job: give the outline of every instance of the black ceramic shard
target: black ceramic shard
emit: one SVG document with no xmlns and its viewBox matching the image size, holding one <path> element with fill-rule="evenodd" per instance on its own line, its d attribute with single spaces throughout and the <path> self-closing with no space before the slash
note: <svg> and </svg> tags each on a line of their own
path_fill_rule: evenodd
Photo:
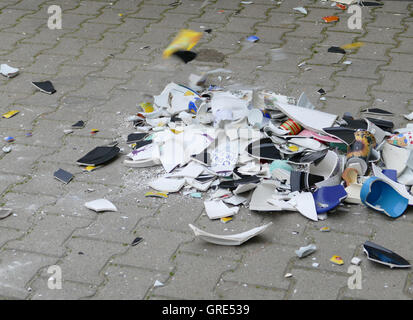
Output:
<svg viewBox="0 0 413 320">
<path fill-rule="evenodd" d="M 346 54 L 346 51 L 345 50 L 341 48 L 336 46 L 333 46 L 329 48 L 328 51 L 328 52 L 337 53 Z"/>
<path fill-rule="evenodd" d="M 305 183 L 305 187 L 308 189 L 312 187 L 317 183 L 325 180 L 326 179 L 322 176 L 311 174 L 307 173 L 306 176 Z"/>
<path fill-rule="evenodd" d="M 369 109 L 362 110 L 361 113 L 365 113 L 377 115 L 384 115 L 382 116 L 390 115 L 394 115 L 394 113 L 378 108 L 367 108 Z"/>
<path fill-rule="evenodd" d="M 363 245 L 364 252 L 367 254 L 367 258 L 372 261 L 389 266 L 391 268 L 407 268 L 411 267 L 410 263 L 402 257 L 392 251 L 374 243 L 367 240 Z"/>
<path fill-rule="evenodd" d="M 137 142 L 145 138 L 148 135 L 145 133 L 133 133 L 128 135 L 126 143 L 128 144 L 132 144 Z"/>
<path fill-rule="evenodd" d="M 42 92 L 49 94 L 52 94 L 56 92 L 56 91 L 53 85 L 50 81 L 45 81 L 43 82 L 32 82 L 32 83 L 36 88 Z"/>
<path fill-rule="evenodd" d="M 206 149 L 203 150 L 203 151 L 196 155 L 192 155 L 191 158 L 208 166 L 211 166 L 212 163 L 210 154 L 208 153 Z"/>
<path fill-rule="evenodd" d="M 326 91 L 322 88 L 320 88 L 317 92 L 321 95 L 325 95 L 326 93 Z"/>
<path fill-rule="evenodd" d="M 236 189 L 239 185 L 251 183 L 258 183 L 260 182 L 260 178 L 256 176 L 250 176 L 245 178 L 234 180 L 229 180 L 223 181 L 217 186 L 220 188 L 224 189 L 228 189 L 232 190 Z"/>
<path fill-rule="evenodd" d="M 327 149 L 321 151 L 313 152 L 305 154 L 299 154 L 295 155 L 289 159 L 288 160 L 289 162 L 298 163 L 296 164 L 312 163 L 316 165 L 317 164 L 325 157 L 328 151 Z"/>
<path fill-rule="evenodd" d="M 305 172 L 299 171 L 294 171 L 294 170 L 290 172 L 290 184 L 291 190 L 292 192 L 296 191 L 300 191 L 299 192 L 304 189 L 305 183 Z"/>
<path fill-rule="evenodd" d="M 281 159 L 281 155 L 280 151 L 276 148 L 274 144 L 270 138 L 265 138 L 253 142 L 247 146 L 247 152 L 254 157 L 256 157 L 260 159 L 269 160 L 277 160 Z"/>
<path fill-rule="evenodd" d="M 355 129 L 344 127 L 331 127 L 327 128 L 323 128 L 323 131 L 332 136 L 336 137 L 344 142 L 348 145 L 351 145 L 355 139 L 354 135 Z"/>
<path fill-rule="evenodd" d="M 373 123 L 380 128 L 385 131 L 392 132 L 392 131 L 394 127 L 394 123 L 390 121 L 380 119 L 372 118 L 367 117 L 367 119 L 371 121 Z"/>
<path fill-rule="evenodd" d="M 173 55 L 177 57 L 183 61 L 185 63 L 187 63 L 195 59 L 197 55 L 195 52 L 183 50 L 179 50 L 173 53 Z"/>
<path fill-rule="evenodd" d="M 139 243 L 144 239 L 140 237 L 136 237 L 138 238 L 135 238 L 131 244 L 133 246 L 137 245 Z"/>
<path fill-rule="evenodd" d="M 55 172 L 54 173 L 54 177 L 60 181 L 66 184 L 70 182 L 72 180 L 73 176 L 73 174 L 62 169 L 60 169 Z"/>
<path fill-rule="evenodd" d="M 85 127 L 85 122 L 81 120 L 77 122 L 71 126 L 71 128 L 76 129 L 81 129 Z"/>
<path fill-rule="evenodd" d="M 356 130 L 359 129 L 367 130 L 368 126 L 367 122 L 363 119 L 353 119 L 353 120 L 346 118 L 348 119 L 344 119 L 347 123 L 348 124 L 342 127 L 344 127 Z"/>
<path fill-rule="evenodd" d="M 361 1 L 360 4 L 360 6 L 373 7 L 383 6 L 383 4 L 378 2 L 365 1 Z"/>
<path fill-rule="evenodd" d="M 144 146 L 152 143 L 152 140 L 142 140 L 137 142 L 136 143 L 136 144 L 133 149 L 135 150 L 140 148 Z"/>
<path fill-rule="evenodd" d="M 212 29 L 208 28 L 210 29 L 205 29 L 204 32 L 209 33 L 213 32 L 212 31 Z"/>
<path fill-rule="evenodd" d="M 103 164 L 111 160 L 117 156 L 120 150 L 118 147 L 99 146 L 92 150 L 83 157 L 81 159 L 77 160 L 77 164 L 81 165 L 90 166 L 95 166 Z"/>
</svg>

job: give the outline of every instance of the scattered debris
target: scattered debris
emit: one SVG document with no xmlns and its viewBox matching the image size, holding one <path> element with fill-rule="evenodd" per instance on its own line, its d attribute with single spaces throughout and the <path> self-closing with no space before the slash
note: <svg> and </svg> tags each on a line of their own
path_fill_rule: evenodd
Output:
<svg viewBox="0 0 413 320">
<path fill-rule="evenodd" d="M 135 246 L 141 242 L 142 240 L 143 242 L 143 238 L 142 237 L 139 237 L 135 238 L 131 244 L 131 246 Z"/>
<path fill-rule="evenodd" d="M 39 90 L 44 93 L 51 94 L 55 93 L 56 91 L 52 83 L 53 82 L 47 81 L 43 81 L 45 82 L 32 82 L 32 85 L 36 87 Z"/>
<path fill-rule="evenodd" d="M 17 68 L 12 67 L 6 64 L 1 64 L 0 67 L 0 73 L 4 76 L 10 78 L 12 78 L 18 75 L 19 73 L 19 69 Z"/>
<path fill-rule="evenodd" d="M 316 251 L 317 247 L 313 244 L 310 244 L 310 245 L 303 247 L 301 247 L 297 250 L 295 252 L 298 257 L 301 258 L 305 257 L 311 254 Z"/>
<path fill-rule="evenodd" d="M 8 111 L 8 112 L 3 114 L 2 117 L 8 119 L 18 114 L 20 112 L 17 110 L 10 110 L 12 111 Z"/>
<path fill-rule="evenodd" d="M 97 200 L 96 200 L 85 203 L 85 205 L 87 208 L 97 212 L 112 211 L 117 211 L 117 208 L 109 201 L 105 199 L 99 199 Z"/>
<path fill-rule="evenodd" d="M 339 256 L 335 255 L 329 260 L 333 263 L 337 265 L 343 265 L 344 263 L 343 259 Z"/>
<path fill-rule="evenodd" d="M 54 177 L 58 180 L 66 184 L 68 184 L 73 178 L 74 177 L 73 174 L 62 169 L 60 169 L 55 172 L 54 173 Z"/>
<path fill-rule="evenodd" d="M 410 268 L 411 264 L 406 260 L 402 257 L 392 251 L 374 243 L 367 240 L 363 245 L 363 249 L 368 259 L 377 263 L 386 265 L 392 268 Z"/>
</svg>

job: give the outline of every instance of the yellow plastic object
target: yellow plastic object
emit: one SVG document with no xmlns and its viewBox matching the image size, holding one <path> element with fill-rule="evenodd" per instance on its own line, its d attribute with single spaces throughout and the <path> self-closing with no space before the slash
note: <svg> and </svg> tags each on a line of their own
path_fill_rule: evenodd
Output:
<svg viewBox="0 0 413 320">
<path fill-rule="evenodd" d="M 168 198 L 168 194 L 166 193 L 158 192 L 154 192 L 150 191 L 145 194 L 145 197 L 153 197 L 164 198 Z"/>
<path fill-rule="evenodd" d="M 356 42 L 347 44 L 341 46 L 342 49 L 356 49 L 363 46 L 365 44 L 362 42 Z"/>
<path fill-rule="evenodd" d="M 95 133 L 99 132 L 99 129 L 92 129 L 91 132 L 91 134 L 95 134 Z"/>
<path fill-rule="evenodd" d="M 12 110 L 10 111 L 9 111 L 6 113 L 2 115 L 2 117 L 8 119 L 19 113 L 19 111 L 17 110 Z"/>
<path fill-rule="evenodd" d="M 88 171 L 89 172 L 93 171 L 99 167 L 93 166 L 86 166 L 84 169 L 84 171 Z"/>
<path fill-rule="evenodd" d="M 339 256 L 335 255 L 329 260 L 333 263 L 339 265 L 343 265 L 344 263 L 343 259 Z"/>
<path fill-rule="evenodd" d="M 201 38 L 202 37 L 202 33 L 187 29 L 182 29 L 174 39 L 164 51 L 163 54 L 163 58 L 167 58 L 177 51 L 182 50 L 191 50 L 198 42 Z"/>
<path fill-rule="evenodd" d="M 330 231 L 330 227 L 323 227 L 319 229 L 321 230 L 319 231 L 324 232 L 329 232 Z"/>
<path fill-rule="evenodd" d="M 288 149 L 294 152 L 298 151 L 299 149 L 299 147 L 295 145 L 292 145 L 288 146 Z"/>
<path fill-rule="evenodd" d="M 184 96 L 194 96 L 195 95 L 191 90 L 190 92 L 189 90 L 185 92 Z"/>
<path fill-rule="evenodd" d="M 154 111 L 153 104 L 149 102 L 145 102 L 147 103 L 141 103 L 140 106 L 144 111 L 146 113 L 150 113 Z"/>
</svg>

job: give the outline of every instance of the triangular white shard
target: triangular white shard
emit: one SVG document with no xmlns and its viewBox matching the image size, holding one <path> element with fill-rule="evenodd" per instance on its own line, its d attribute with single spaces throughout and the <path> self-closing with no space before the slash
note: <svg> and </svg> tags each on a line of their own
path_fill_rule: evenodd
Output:
<svg viewBox="0 0 413 320">
<path fill-rule="evenodd" d="M 313 110 L 315 109 L 315 107 L 308 98 L 304 91 L 302 92 L 297 103 L 297 106 Z"/>
<path fill-rule="evenodd" d="M 197 181 L 196 179 L 190 178 L 185 178 L 186 183 L 192 187 L 200 191 L 204 191 L 208 190 L 215 179 L 212 179 L 207 182 L 202 183 L 202 182 Z"/>
<path fill-rule="evenodd" d="M 250 210 L 259 211 L 280 211 L 279 207 L 273 205 L 267 202 L 270 198 L 271 200 L 273 195 L 276 189 L 276 182 L 270 180 L 261 183 L 257 187 L 253 192 L 250 204 Z"/>
<path fill-rule="evenodd" d="M 322 129 L 333 126 L 334 123 L 338 116 L 333 114 L 328 113 L 316 110 L 313 110 L 293 105 L 280 102 L 277 102 L 277 105 L 282 112 L 292 119 L 297 122 L 305 128 L 315 131 L 323 135 Z"/>
<path fill-rule="evenodd" d="M 1 64 L 0 67 L 0 73 L 4 76 L 11 78 L 16 76 L 19 72 L 19 69 L 17 68 L 12 67 L 6 64 Z"/>
<path fill-rule="evenodd" d="M 307 14 L 307 10 L 303 7 L 297 7 L 295 8 L 292 9 L 294 10 L 304 14 Z"/>
<path fill-rule="evenodd" d="M 164 286 L 164 284 L 158 280 L 156 280 L 154 284 L 154 287 L 157 287 Z"/>
<path fill-rule="evenodd" d="M 270 223 L 249 230 L 238 234 L 228 235 L 218 235 L 209 233 L 198 228 L 191 224 L 188 225 L 193 231 L 195 235 L 208 242 L 220 245 L 240 245 L 259 234 L 265 231 L 272 223 L 271 221 Z"/>
<path fill-rule="evenodd" d="M 360 0 L 331 0 L 331 1 L 340 3 L 348 5 L 355 3 L 356 3 Z"/>
<path fill-rule="evenodd" d="M 149 183 L 148 185 L 152 188 L 156 190 L 165 192 L 169 192 L 174 193 L 172 192 L 177 192 L 183 187 L 185 183 L 185 179 L 176 179 L 161 177 Z"/>
<path fill-rule="evenodd" d="M 105 199 L 100 199 L 92 201 L 91 201 L 84 204 L 87 208 L 97 212 L 112 211 L 117 211 L 117 208 L 109 201 Z"/>
<path fill-rule="evenodd" d="M 223 199 L 224 202 L 227 203 L 237 206 L 248 201 L 248 197 L 246 197 L 238 195 L 234 195 L 231 197 Z"/>
<path fill-rule="evenodd" d="M 314 221 L 318 221 L 317 213 L 314 198 L 311 192 L 302 192 L 294 197 L 291 202 L 294 203 L 295 207 L 301 214 L 309 219 Z"/>
<path fill-rule="evenodd" d="M 244 184 L 241 184 L 234 190 L 233 191 L 234 194 L 239 194 L 252 190 L 256 188 L 258 184 L 254 183 L 248 183 Z"/>
<path fill-rule="evenodd" d="M 210 219 L 217 219 L 231 216 L 239 212 L 239 207 L 234 207 L 230 208 L 225 205 L 223 201 L 219 200 L 213 200 L 211 201 L 206 201 L 204 202 L 205 208 L 207 214 Z"/>
</svg>

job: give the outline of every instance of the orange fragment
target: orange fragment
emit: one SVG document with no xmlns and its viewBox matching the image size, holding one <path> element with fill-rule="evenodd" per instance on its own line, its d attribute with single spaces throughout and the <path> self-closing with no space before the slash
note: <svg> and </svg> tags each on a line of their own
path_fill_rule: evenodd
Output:
<svg viewBox="0 0 413 320">
<path fill-rule="evenodd" d="M 339 20 L 339 17 L 337 16 L 328 16 L 321 18 L 327 23 L 334 22 Z"/>
</svg>

